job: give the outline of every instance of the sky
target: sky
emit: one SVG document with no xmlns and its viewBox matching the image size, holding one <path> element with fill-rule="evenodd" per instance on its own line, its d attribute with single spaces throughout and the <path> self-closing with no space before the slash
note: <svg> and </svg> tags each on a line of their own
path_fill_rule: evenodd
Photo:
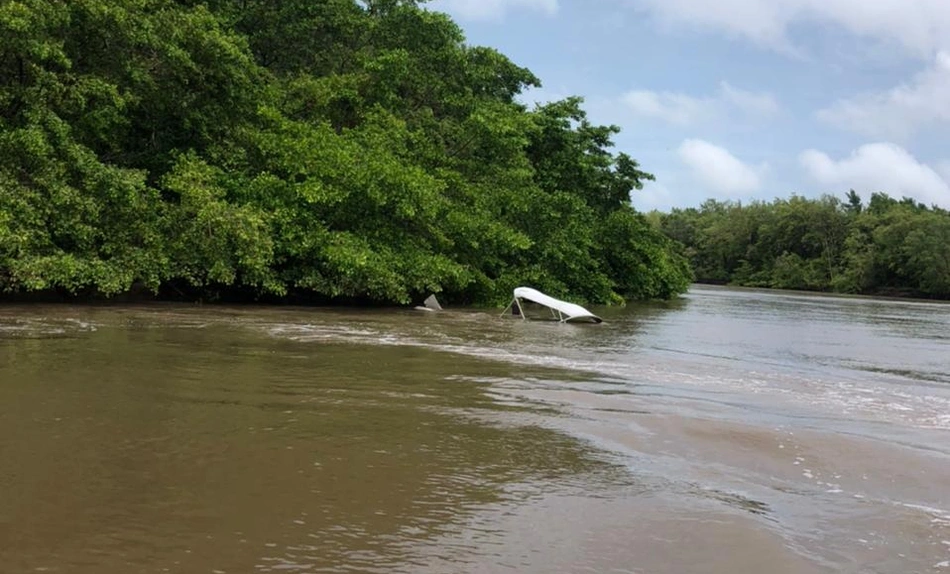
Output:
<svg viewBox="0 0 950 574">
<path fill-rule="evenodd" d="M 493 47 L 537 75 L 544 85 L 521 96 L 526 103 L 546 102 L 573 95 L 582 96 L 591 121 L 620 126 L 615 149 L 628 153 L 658 180 L 631 194 L 634 205 L 643 210 L 697 206 L 710 197 L 722 200 L 770 200 L 795 194 L 812 197 L 827 193 L 842 197 L 852 187 L 866 200 L 874 190 L 950 208 L 950 0 L 554 0 L 431 0 L 428 9 L 447 12 L 462 27 L 470 44 Z"/>
</svg>

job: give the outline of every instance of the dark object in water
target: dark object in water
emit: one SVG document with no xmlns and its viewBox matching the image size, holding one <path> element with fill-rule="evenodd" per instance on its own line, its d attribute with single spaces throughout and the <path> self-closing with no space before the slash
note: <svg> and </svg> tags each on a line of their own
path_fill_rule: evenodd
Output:
<svg viewBox="0 0 950 574">
<path fill-rule="evenodd" d="M 423 306 L 416 306 L 415 309 L 418 310 L 434 312 L 443 310 L 438 300 L 434 294 L 432 294 L 425 300 Z"/>
</svg>

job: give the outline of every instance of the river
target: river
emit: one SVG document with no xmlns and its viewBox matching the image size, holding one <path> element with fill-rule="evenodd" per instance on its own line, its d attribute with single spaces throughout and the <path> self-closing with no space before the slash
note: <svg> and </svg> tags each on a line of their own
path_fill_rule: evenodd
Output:
<svg viewBox="0 0 950 574">
<path fill-rule="evenodd" d="M 435 314 L 406 310 L 175 305 L 0 305 L 0 573 L 119 573 L 414 572 L 817 573 L 950 573 L 950 304 L 695 287 L 678 301 L 601 309 L 602 325 L 567 325 L 502 318 L 493 310 L 457 309 Z"/>
</svg>

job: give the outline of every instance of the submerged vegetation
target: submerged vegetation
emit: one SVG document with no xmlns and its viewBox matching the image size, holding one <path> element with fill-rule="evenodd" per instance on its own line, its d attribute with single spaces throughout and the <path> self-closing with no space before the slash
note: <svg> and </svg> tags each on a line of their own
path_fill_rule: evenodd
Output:
<svg viewBox="0 0 950 574">
<path fill-rule="evenodd" d="M 928 207 L 911 199 L 897 200 L 883 193 L 874 193 L 867 204 L 852 190 L 843 201 L 828 195 L 815 200 L 798 197 L 746 204 L 709 200 L 699 208 L 675 209 L 669 214 L 651 213 L 654 221 L 667 235 L 682 244 L 698 281 L 746 286 L 854 293 L 950 298 L 950 212 L 937 207 Z"/>
<path fill-rule="evenodd" d="M 493 49 L 467 45 L 459 28 L 448 17 L 407 0 L 89 0 L 11 0 L 0 3 L 0 292 L 61 292 L 104 297 L 136 290 L 210 298 L 226 294 L 403 303 L 433 291 L 457 302 L 502 301 L 519 283 L 590 302 L 616 302 L 624 298 L 668 298 L 685 289 L 691 277 L 686 260 L 672 241 L 630 206 L 629 193 L 651 178 L 631 157 L 610 150 L 617 128 L 589 123 L 578 97 L 529 108 L 516 98 L 540 80 Z"/>
</svg>

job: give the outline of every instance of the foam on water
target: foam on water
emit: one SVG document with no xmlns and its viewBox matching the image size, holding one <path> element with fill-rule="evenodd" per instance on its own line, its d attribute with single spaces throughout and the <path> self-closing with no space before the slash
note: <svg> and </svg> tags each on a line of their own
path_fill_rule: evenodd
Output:
<svg viewBox="0 0 950 574">
<path fill-rule="evenodd" d="M 25 338 L 42 338 L 68 336 L 94 332 L 99 328 L 94 322 L 71 318 L 32 317 L 28 318 L 16 317 L 8 317 L 0 315 L 0 338 L 8 337 Z"/>
<path fill-rule="evenodd" d="M 922 512 L 930 516 L 932 525 L 933 524 L 944 526 L 950 526 L 950 511 L 917 504 L 903 503 L 897 503 L 902 507 Z"/>
<path fill-rule="evenodd" d="M 897 385 L 888 385 L 879 381 L 856 381 L 818 378 L 816 372 L 804 376 L 783 370 L 768 370 L 759 365 L 753 370 L 745 370 L 743 364 L 720 364 L 702 365 L 696 357 L 674 358 L 661 354 L 634 355 L 585 349 L 583 353 L 572 347 L 558 347 L 556 338 L 549 346 L 541 347 L 535 339 L 518 349 L 518 341 L 504 345 L 485 346 L 474 340 L 446 336 L 437 331 L 405 333 L 395 326 L 375 326 L 307 323 L 270 325 L 267 330 L 271 335 L 301 342 L 330 342 L 421 347 L 443 352 L 536 367 L 561 369 L 590 373 L 606 380 L 619 381 L 634 385 L 650 385 L 663 394 L 685 389 L 695 393 L 718 396 L 723 394 L 769 396 L 779 398 L 783 405 L 820 413 L 824 416 L 835 416 L 898 424 L 923 429 L 950 430 L 950 396 L 941 396 L 935 393 L 917 394 Z"/>
</svg>

